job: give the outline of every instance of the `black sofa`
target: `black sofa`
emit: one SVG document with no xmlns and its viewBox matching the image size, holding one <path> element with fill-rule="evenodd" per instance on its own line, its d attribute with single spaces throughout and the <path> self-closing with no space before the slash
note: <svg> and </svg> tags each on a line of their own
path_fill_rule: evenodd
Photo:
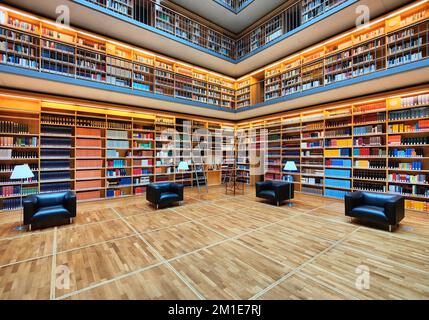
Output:
<svg viewBox="0 0 429 320">
<path fill-rule="evenodd" d="M 294 198 L 294 184 L 289 182 L 277 181 L 267 181 L 263 182 L 256 182 L 256 197 L 263 198 L 276 203 L 278 207 L 282 202 L 286 200 L 290 200 Z"/>
<path fill-rule="evenodd" d="M 379 193 L 363 192 L 359 192 L 346 193 L 345 200 L 345 215 L 351 218 L 356 218 L 363 221 L 375 223 L 385 226 L 388 226 L 390 233 L 395 225 L 396 228 L 404 217 L 405 206 L 404 201 L 404 197 L 397 195 L 383 194 Z"/>
<path fill-rule="evenodd" d="M 175 183 L 166 182 L 164 183 L 156 183 L 147 185 L 146 198 L 147 200 L 155 205 L 157 210 L 161 206 L 170 205 L 176 202 L 183 202 L 183 192 L 184 188 L 183 185 Z"/>
<path fill-rule="evenodd" d="M 30 195 L 23 200 L 24 214 L 24 225 L 28 225 L 30 230 L 51 227 L 71 223 L 76 216 L 76 196 L 74 192 L 68 191 L 70 192 L 53 193 L 34 195 Z"/>
</svg>

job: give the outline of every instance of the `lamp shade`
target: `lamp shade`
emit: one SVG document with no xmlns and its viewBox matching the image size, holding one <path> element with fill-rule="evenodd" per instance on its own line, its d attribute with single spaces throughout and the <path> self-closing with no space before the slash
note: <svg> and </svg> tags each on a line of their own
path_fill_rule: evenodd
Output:
<svg viewBox="0 0 429 320">
<path fill-rule="evenodd" d="M 296 165 L 294 161 L 287 161 L 284 167 L 284 170 L 291 171 L 296 171 L 297 169 Z"/>
<path fill-rule="evenodd" d="M 12 173 L 10 177 L 11 180 L 26 179 L 35 177 L 29 166 L 27 165 L 29 164 L 22 164 L 24 165 L 19 165 L 15 166 Z"/>
<path fill-rule="evenodd" d="M 178 170 L 189 170 L 189 166 L 187 162 L 183 161 L 181 161 L 180 163 L 179 161 Z"/>
</svg>

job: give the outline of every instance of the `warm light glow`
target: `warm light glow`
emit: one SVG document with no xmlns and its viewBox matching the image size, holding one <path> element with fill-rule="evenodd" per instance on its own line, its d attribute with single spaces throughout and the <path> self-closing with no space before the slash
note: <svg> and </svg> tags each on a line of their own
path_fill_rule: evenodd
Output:
<svg viewBox="0 0 429 320">
<path fill-rule="evenodd" d="M 57 28 L 66 29 L 73 32 L 77 32 L 78 31 L 70 27 L 50 21 L 46 20 L 41 20 L 41 22 L 52 25 L 53 26 Z"/>
<path fill-rule="evenodd" d="M 3 97 L 17 99 L 27 100 L 36 101 L 40 101 L 40 99 L 32 98 L 23 96 L 19 96 L 7 94 L 0 94 L 1 97 Z"/>
<path fill-rule="evenodd" d="M 407 97 L 411 96 L 424 94 L 428 94 L 429 92 L 428 90 L 424 90 L 426 91 L 421 91 L 413 92 L 401 95 L 394 96 L 388 97 L 388 99 L 390 98 L 391 99 L 403 97 Z"/>
<path fill-rule="evenodd" d="M 360 101 L 354 104 L 355 105 L 360 105 L 369 103 L 376 102 L 384 101 L 387 98 L 380 98 L 378 99 L 374 99 L 362 101 Z"/>
<path fill-rule="evenodd" d="M 0 9 L 17 14 L 28 18 L 33 20 L 40 21 L 42 20 L 34 16 L 18 11 L 14 10 L 15 9 L 8 8 L 1 6 L 0 5 Z"/>
</svg>

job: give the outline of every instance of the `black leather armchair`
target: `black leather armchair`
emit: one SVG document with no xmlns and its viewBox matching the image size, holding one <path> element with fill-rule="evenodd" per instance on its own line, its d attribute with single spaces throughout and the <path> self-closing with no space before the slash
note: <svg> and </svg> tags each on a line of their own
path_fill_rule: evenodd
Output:
<svg viewBox="0 0 429 320">
<path fill-rule="evenodd" d="M 282 201 L 289 200 L 294 199 L 294 187 L 293 183 L 280 181 L 267 181 L 265 182 L 256 182 L 256 195 L 257 197 L 266 199 L 276 203 L 278 207 Z"/>
<path fill-rule="evenodd" d="M 175 183 L 165 182 L 167 183 L 162 183 L 150 184 L 147 186 L 146 197 L 147 200 L 155 205 L 157 210 L 160 206 L 169 205 L 175 202 L 183 202 L 183 192 L 184 188 L 183 185 Z"/>
<path fill-rule="evenodd" d="M 398 226 L 400 221 L 404 218 L 405 205 L 403 196 L 368 192 L 353 192 L 347 194 L 345 197 L 345 215 L 353 218 L 353 217 L 364 221 L 377 223 L 389 227 L 389 231 L 392 231 L 392 226 Z"/>
<path fill-rule="evenodd" d="M 74 217 L 76 217 L 76 196 L 74 192 L 69 191 L 69 192 L 54 193 L 34 195 L 30 195 L 23 200 L 24 214 L 24 225 L 29 225 L 29 230 L 49 227 L 71 223 Z"/>
</svg>

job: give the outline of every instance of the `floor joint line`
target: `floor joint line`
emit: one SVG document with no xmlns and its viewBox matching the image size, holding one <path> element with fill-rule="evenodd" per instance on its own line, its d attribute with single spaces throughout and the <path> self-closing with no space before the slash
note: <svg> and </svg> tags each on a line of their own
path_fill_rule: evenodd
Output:
<svg viewBox="0 0 429 320">
<path fill-rule="evenodd" d="M 125 219 L 119 214 L 116 209 L 113 209 L 120 218 L 134 233 L 153 251 L 160 261 L 165 263 L 165 264 L 189 289 L 201 300 L 205 300 L 205 298 L 197 289 L 192 286 L 190 282 L 177 271 L 159 252 L 144 238 L 142 234 L 141 234 Z"/>
<path fill-rule="evenodd" d="M 249 299 L 250 300 L 255 300 L 257 299 L 274 288 L 282 283 L 287 279 L 294 275 L 300 271 L 306 266 L 327 252 L 333 249 L 339 244 L 346 240 L 346 239 L 360 229 L 358 228 L 346 235 L 332 244 L 327 248 L 323 250 L 300 265 L 296 268 L 279 279 L 264 289 L 259 292 Z"/>
<path fill-rule="evenodd" d="M 50 296 L 50 300 L 55 300 L 56 292 L 56 275 L 57 277 L 56 269 L 57 243 L 57 238 L 58 228 L 56 227 L 54 228 L 53 241 L 52 255 L 51 270 L 51 277 Z"/>
</svg>

